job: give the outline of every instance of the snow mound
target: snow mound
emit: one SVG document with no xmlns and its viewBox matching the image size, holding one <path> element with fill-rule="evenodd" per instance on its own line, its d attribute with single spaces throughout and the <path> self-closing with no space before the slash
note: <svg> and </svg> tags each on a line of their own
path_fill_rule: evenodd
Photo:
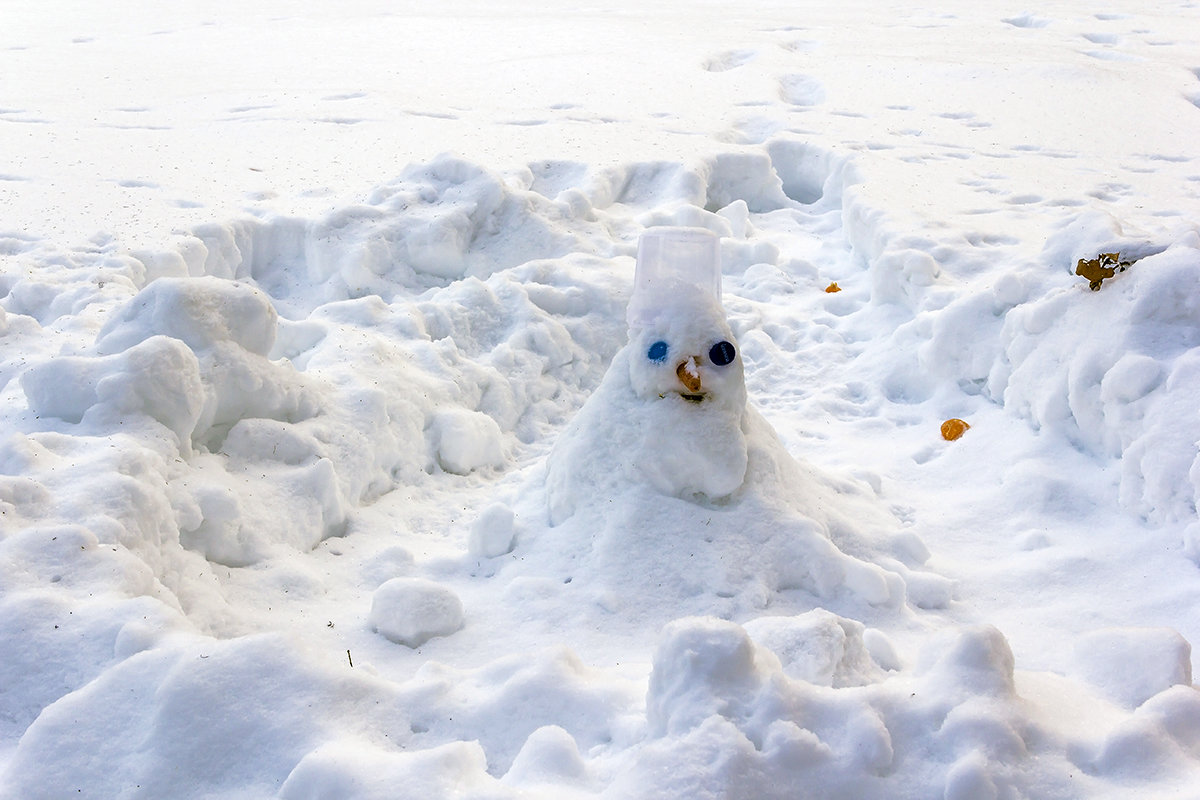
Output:
<svg viewBox="0 0 1200 800">
<path fill-rule="evenodd" d="M 286 316 L 300 319 L 326 303 L 375 295 L 389 302 L 469 278 L 483 279 L 538 259 L 558 259 L 575 253 L 609 257 L 625 251 L 630 242 L 612 242 L 610 227 L 626 224 L 615 218 L 631 212 L 642 216 L 641 225 L 699 225 L 727 235 L 744 224 L 734 212 L 714 213 L 739 204 L 755 213 L 797 206 L 790 193 L 812 203 L 827 190 L 837 199 L 845 161 L 811 145 L 773 142 L 770 152 L 721 153 L 691 165 L 666 162 L 648 162 L 598 168 L 579 162 L 541 162 L 503 174 L 449 154 L 405 168 L 397 178 L 374 189 L 363 204 L 338 209 L 321 218 L 248 218 L 225 224 L 198 225 L 176 255 L 143 254 L 142 272 L 149 277 L 207 276 L 251 282 L 270 295 Z"/>
<path fill-rule="evenodd" d="M 1132 709 L 1140 706 L 1152 697 L 1177 685 L 1192 686 L 1191 646 L 1176 630 L 1166 629 L 1108 629 L 1091 632 L 1077 639 L 1074 646 L 1075 672 L 1100 690 L 1113 701 Z"/>
<path fill-rule="evenodd" d="M 266 635 L 226 642 L 185 639 L 130 657 L 42 713 L 21 739 L 6 777 L 6 797 L 60 797 L 78 793 L 80 786 L 99 795 L 118 796 L 135 787 L 152 796 L 190 797 L 254 793 L 271 796 L 301 759 L 327 740 L 353 733 L 344 721 L 355 717 L 366 725 L 357 729 L 367 744 L 381 746 L 387 738 L 406 740 L 409 731 L 401 712 L 361 701 L 373 693 L 371 680 L 350 675 L 334 679 L 327 664 L 299 657 L 306 652 L 284 636 Z M 131 752 L 125 735 L 131 730 L 140 731 L 141 746 Z M 62 749 L 65 738 L 80 746 Z"/>
<path fill-rule="evenodd" d="M 576 758 L 569 756 L 568 735 L 580 757 L 615 742 L 624 748 L 637 740 L 636 725 L 627 718 L 640 703 L 633 683 L 583 663 L 577 654 L 563 645 L 503 656 L 474 669 L 461 669 L 434 661 L 426 662 L 417 673 L 400 685 L 401 701 L 424 747 L 459 740 L 476 740 L 486 755 L 488 773 L 515 783 L 524 771 L 532 780 L 546 782 L 549 771 L 547 761 L 560 760 L 555 769 L 563 774 L 567 787 L 582 779 Z M 549 733 L 547 727 L 561 729 Z"/>
<path fill-rule="evenodd" d="M 743 626 L 755 643 L 775 653 L 787 676 L 814 684 L 837 687 L 866 684 L 880 679 L 880 667 L 890 668 L 891 659 L 881 664 L 874 660 L 864 640 L 865 626 L 854 620 L 845 619 L 823 609 L 816 610 L 792 617 L 761 617 L 747 621 Z"/>
<path fill-rule="evenodd" d="M 587 765 L 579 751 L 577 742 L 569 732 L 556 725 L 547 725 L 535 730 L 525 741 L 504 778 L 505 782 L 527 786 L 540 784 L 547 787 L 571 787 L 586 788 L 594 784 Z"/>
<path fill-rule="evenodd" d="M 277 314 L 268 296 L 248 284 L 208 277 L 191 279 L 164 278 L 153 282 L 115 313 L 99 334 L 96 345 L 97 351 L 103 353 L 119 352 L 153 335 L 163 335 L 178 339 L 195 351 L 209 350 L 228 342 L 257 355 L 266 356 L 275 342 Z"/>
<path fill-rule="evenodd" d="M 447 472 L 463 475 L 485 467 L 500 467 L 504 462 L 502 432 L 493 418 L 481 412 L 457 409 L 437 413 L 432 420 L 431 429 L 438 465 Z"/>
<path fill-rule="evenodd" d="M 322 800 L 335 797 L 353 797 L 365 800 L 388 800 L 395 797 L 399 786 L 416 797 L 505 797 L 501 786 L 487 771 L 486 757 L 481 747 L 475 742 L 454 742 L 409 753 L 397 752 L 391 747 L 370 746 L 358 741 L 333 741 L 306 755 L 287 777 L 279 791 L 279 797 L 285 800 Z"/>
<path fill-rule="evenodd" d="M 556 445 L 546 469 L 550 520 L 557 526 L 545 531 L 527 531 L 520 552 L 575 580 L 591 574 L 598 585 L 609 587 L 600 605 L 614 609 L 627 605 L 621 599 L 658 586 L 676 609 L 715 600 L 721 608 L 748 610 L 764 607 L 775 593 L 798 590 L 826 600 L 844 592 L 871 606 L 894 606 L 904 601 L 904 568 L 890 556 L 890 538 L 902 525 L 874 503 L 869 491 L 837 482 L 795 462 L 765 421 L 749 407 L 733 431 L 746 438 L 746 470 L 721 472 L 722 461 L 705 461 L 703 448 L 691 448 L 694 461 L 679 471 L 651 472 L 679 443 L 659 440 L 654 429 L 641 426 L 661 424 L 658 436 L 680 436 L 678 417 L 696 411 L 685 400 L 658 401 L 663 412 L 647 414 L 630 389 L 625 358 L 629 350 L 615 358 L 608 377 Z M 679 480 L 699 469 L 708 481 L 727 474 L 734 477 L 732 494 L 712 497 Z M 701 415 L 694 435 L 705 436 L 709 417 Z M 571 553 L 571 566 L 552 551 L 565 549 Z M 830 538 L 831 534 L 858 556 L 847 555 Z M 536 518 L 536 511 L 522 509 L 526 517 Z"/>
<path fill-rule="evenodd" d="M 312 417 L 319 411 L 316 394 L 296 371 L 270 361 L 267 356 L 275 342 L 277 316 L 269 297 L 251 286 L 209 277 L 193 279 L 165 278 L 152 282 L 115 313 L 112 320 L 99 332 L 95 346 L 97 354 L 120 353 L 154 336 L 168 337 L 186 345 L 196 357 L 204 390 L 202 411 L 190 436 L 205 442 L 208 449 L 218 449 L 220 441 L 236 423 L 246 419 L 265 419 L 294 422 Z"/>
<path fill-rule="evenodd" d="M 655 655 L 646 698 L 647 738 L 629 770 L 613 786 L 634 796 L 721 796 L 790 797 L 800 790 L 817 797 L 838 797 L 850 793 L 860 797 L 923 796 L 972 797 L 1015 795 L 1062 785 L 1056 773 L 1066 758 L 1060 743 L 1046 736 L 1042 711 L 1019 698 L 1013 686 L 1013 657 L 1003 637 L 993 628 L 964 629 L 921 655 L 926 664 L 915 676 L 883 674 L 858 687 L 831 688 L 786 675 L 777 654 L 755 642 L 741 626 L 707 617 L 674 621 L 663 630 Z"/>
<path fill-rule="evenodd" d="M 323 303 L 373 294 L 390 301 L 395 296 L 413 294 L 469 276 L 482 278 L 527 261 L 534 252 L 547 259 L 581 251 L 590 252 L 588 227 L 572 235 L 556 223 L 568 208 L 527 189 L 533 175 L 528 173 L 504 176 L 447 153 L 427 163 L 409 166 L 394 180 L 376 187 L 363 204 L 341 208 L 318 220 L 287 217 L 198 226 L 185 256 L 188 273 L 254 281 L 290 314 L 302 317 Z"/>
<path fill-rule="evenodd" d="M 468 541 L 468 552 L 474 556 L 484 558 L 493 558 L 510 552 L 514 544 L 515 528 L 515 515 L 511 508 L 501 503 L 493 503 L 484 509 L 471 525 Z"/>
<path fill-rule="evenodd" d="M 602 593 L 596 602 L 611 612 L 625 605 L 618 598 L 637 595 L 652 585 L 675 594 L 675 609 L 710 601 L 713 594 L 730 615 L 763 608 L 780 592 L 801 591 L 826 601 L 841 593 L 870 606 L 895 607 L 904 603 L 906 570 L 888 552 L 901 524 L 863 494 L 857 497 L 830 478 L 796 462 L 764 419 L 748 405 L 741 352 L 715 292 L 691 262 L 688 275 L 654 274 L 639 259 L 662 256 L 656 248 L 649 254 L 639 251 L 638 282 L 630 304 L 629 343 L 615 356 L 602 383 L 556 442 L 546 464 L 545 491 L 552 531 L 529 532 L 521 551 L 528 561 L 544 562 L 573 582 Z M 660 238 L 676 235 L 693 260 L 698 231 L 649 232 L 657 249 Z M 565 545 L 572 554 L 571 565 L 548 550 Z M 833 542 L 832 528 L 856 555 L 848 555 Z"/>
<path fill-rule="evenodd" d="M 1054 431 L 1096 455 L 1120 460 L 1120 497 L 1124 504 L 1154 520 L 1175 521 L 1193 519 L 1200 490 L 1193 477 L 1199 469 L 1195 445 L 1200 439 L 1200 418 L 1188 399 L 1200 390 L 1200 341 L 1195 324 L 1200 312 L 1192 287 L 1200 277 L 1200 241 L 1194 233 L 1137 260 L 1132 267 L 1094 293 L 1079 279 L 1009 311 L 1000 337 L 1004 347 L 987 379 L 987 392 L 1039 428 Z M 1093 237 L 1069 253 L 1090 252 L 1096 245 L 1136 257 L 1142 243 Z M 1063 236 L 1074 243 L 1075 232 L 1068 230 Z"/>
<path fill-rule="evenodd" d="M 433 637 L 450 635 L 462 627 L 464 619 L 462 602 L 452 590 L 428 580 L 417 578 L 394 578 L 381 585 L 374 593 L 368 620 L 373 629 L 393 642 L 415 648 L 419 647 Z"/>
<path fill-rule="evenodd" d="M 155 421 L 172 434 L 179 448 L 186 453 L 191 453 L 191 439 L 205 411 L 206 400 L 199 362 L 194 352 L 178 340 L 162 336 L 153 336 L 118 354 L 105 357 L 64 356 L 32 366 L 21 375 L 20 382 L 32 413 L 45 417 L 56 417 L 67 423 L 112 432 L 138 418 Z"/>
</svg>

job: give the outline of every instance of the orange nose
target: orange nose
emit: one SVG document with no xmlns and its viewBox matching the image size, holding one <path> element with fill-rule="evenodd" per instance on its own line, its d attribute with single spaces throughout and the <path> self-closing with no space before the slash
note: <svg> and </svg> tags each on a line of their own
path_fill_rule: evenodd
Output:
<svg viewBox="0 0 1200 800">
<path fill-rule="evenodd" d="M 680 381 L 690 392 L 695 393 L 699 392 L 702 386 L 699 368 L 699 359 L 695 356 L 690 356 L 678 365 L 676 372 Z"/>
</svg>

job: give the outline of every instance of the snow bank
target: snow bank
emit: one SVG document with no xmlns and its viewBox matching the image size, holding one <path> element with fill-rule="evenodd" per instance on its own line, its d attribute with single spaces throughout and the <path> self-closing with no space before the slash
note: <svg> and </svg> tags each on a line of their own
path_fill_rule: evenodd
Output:
<svg viewBox="0 0 1200 800">
<path fill-rule="evenodd" d="M 503 173 L 450 155 L 408 168 L 360 202 L 317 217 L 271 216 L 198 226 L 171 253 L 89 253 L 60 268 L 6 278 L 0 333 L 28 349 L 0 365 L 6 438 L 0 445 L 0 606 L 3 793 L 13 797 L 60 797 L 86 787 L 103 796 L 391 797 L 400 785 L 427 795 L 629 797 L 948 797 L 1093 796 L 1191 784 L 1200 754 L 1188 640 L 1169 628 L 1110 628 L 1078 636 L 1065 674 L 1025 670 L 1008 636 L 959 603 L 953 564 L 939 559 L 927 515 L 915 512 L 896 482 L 958 449 L 921 438 L 949 404 L 1014 415 L 1072 443 L 1100 465 L 1121 458 L 1121 499 L 1153 519 L 1193 521 L 1196 477 L 1194 234 L 1137 236 L 1082 217 L 1047 245 L 1041 258 L 979 279 L 981 256 L 965 236 L 913 230 L 872 203 L 854 158 L 782 136 L 686 163 L 658 161 L 603 166 L 553 159 Z M 698 227 L 720 237 L 722 303 L 625 329 L 638 235 L 657 225 Z M 1136 264 L 1093 294 L 1069 273 L 1071 258 L 1113 246 L 1135 254 Z M 793 71 L 780 90 L 799 109 L 827 103 L 821 84 Z M 840 454 L 845 429 L 869 443 Z M 1035 481 L 1015 467 L 1010 486 Z"/>
<path fill-rule="evenodd" d="M 775 652 L 756 643 L 739 625 L 710 618 L 677 620 L 662 631 L 647 692 L 648 738 L 613 788 L 627 796 L 727 796 L 792 797 L 799 791 L 821 796 L 904 797 L 938 796 L 965 798 L 1087 793 L 1096 780 L 1087 774 L 1117 769 L 1115 757 L 1092 762 L 1083 741 L 1065 742 L 1058 709 L 1019 695 L 1012 653 L 1002 634 L 988 625 L 960 630 L 929 646 L 914 673 L 885 673 L 875 668 L 869 679 L 836 689 L 786 674 Z M 1181 730 L 1180 744 L 1187 747 L 1191 733 Z"/>
<path fill-rule="evenodd" d="M 70 794 L 177 796 L 272 794 L 307 753 L 329 737 L 362 736 L 367 744 L 406 740 L 407 729 L 402 712 L 378 704 L 378 682 L 350 675 L 335 678 L 328 667 L 284 637 L 269 635 L 224 642 L 178 639 L 125 659 L 82 689 L 45 710 L 22 738 L 5 778 L 5 796 L 37 798 L 61 797 Z"/>
<path fill-rule="evenodd" d="M 1119 462 L 1121 504 L 1155 524 L 1193 521 L 1197 506 L 1197 452 L 1200 422 L 1187 400 L 1194 392 L 1197 309 L 1192 291 L 1200 264 L 1200 233 L 1194 224 L 1124 220 L 1108 211 L 1067 209 L 1056 216 L 1050 236 L 1029 255 L 1011 241 L 903 231 L 893 219 L 854 195 L 846 200 L 847 238 L 868 269 L 871 302 L 890 309 L 901 320 L 889 340 L 883 387 L 888 400 L 916 405 L 932 400 L 947 383 L 993 401 L 1039 430 L 1064 438 L 1092 457 Z M 1093 291 L 1075 272 L 1077 262 L 1113 252 L 1134 264 Z M 1007 268 L 988 269 L 997 258 L 1012 259 Z"/>
<path fill-rule="evenodd" d="M 1097 455 L 1121 459 L 1121 501 L 1151 519 L 1173 521 L 1192 519 L 1196 510 L 1196 484 L 1183 478 L 1197 471 L 1195 445 L 1200 439 L 1200 419 L 1183 399 L 1196 391 L 1194 363 L 1200 351 L 1194 322 L 1200 312 L 1190 288 L 1200 277 L 1200 237 L 1194 230 L 1173 241 L 1148 242 L 1123 235 L 1113 219 L 1100 227 L 1091 217 L 1072 224 L 1046 249 L 1065 251 L 1048 265 L 1059 269 L 1100 252 L 1121 252 L 1124 258 L 1137 259 L 1133 267 L 1092 293 L 1079 278 L 1009 312 L 1002 334 L 1003 352 L 988 377 L 988 392 L 1039 427 L 1050 428 Z"/>
</svg>

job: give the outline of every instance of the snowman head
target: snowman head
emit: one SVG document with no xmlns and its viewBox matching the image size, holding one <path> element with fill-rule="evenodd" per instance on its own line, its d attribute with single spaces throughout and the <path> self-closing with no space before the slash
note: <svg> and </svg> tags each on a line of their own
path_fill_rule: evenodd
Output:
<svg viewBox="0 0 1200 800">
<path fill-rule="evenodd" d="M 740 413 L 746 402 L 742 358 L 720 302 L 719 238 L 707 230 L 691 228 L 659 228 L 647 232 L 640 239 L 634 289 L 627 312 L 630 343 L 630 378 L 635 393 L 644 400 L 667 399 L 708 408 L 723 408 Z"/>
</svg>

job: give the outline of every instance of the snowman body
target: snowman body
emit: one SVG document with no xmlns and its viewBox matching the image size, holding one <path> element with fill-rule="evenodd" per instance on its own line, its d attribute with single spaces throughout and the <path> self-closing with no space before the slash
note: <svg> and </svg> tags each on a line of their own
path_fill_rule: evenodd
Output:
<svg viewBox="0 0 1200 800">
<path fill-rule="evenodd" d="M 704 503 L 722 503 L 742 486 L 747 468 L 746 416 L 747 400 L 741 356 L 720 302 L 719 239 L 705 230 L 670 228 L 644 234 L 639 250 L 635 287 L 628 309 L 629 341 L 613 360 L 602 383 L 558 441 L 549 459 L 547 486 L 553 524 L 563 521 L 581 504 L 620 490 L 620 484 L 645 484 L 660 493 Z"/>
<path fill-rule="evenodd" d="M 546 462 L 544 493 L 534 493 L 516 515 L 534 518 L 546 508 L 552 536 L 533 525 L 517 535 L 520 556 L 504 567 L 533 581 L 522 586 L 521 602 L 539 604 L 543 593 L 573 592 L 584 624 L 594 624 L 588 615 L 597 607 L 638 630 L 686 614 L 739 618 L 760 615 L 766 607 L 810 609 L 816 603 L 854 611 L 903 603 L 906 587 L 886 542 L 900 524 L 868 485 L 826 474 L 792 457 L 767 421 L 748 403 L 741 354 L 720 302 L 715 236 L 672 228 L 657 244 L 686 259 L 647 255 L 644 236 L 628 312 L 629 340 L 613 359 L 598 388 L 559 437 Z"/>
</svg>

